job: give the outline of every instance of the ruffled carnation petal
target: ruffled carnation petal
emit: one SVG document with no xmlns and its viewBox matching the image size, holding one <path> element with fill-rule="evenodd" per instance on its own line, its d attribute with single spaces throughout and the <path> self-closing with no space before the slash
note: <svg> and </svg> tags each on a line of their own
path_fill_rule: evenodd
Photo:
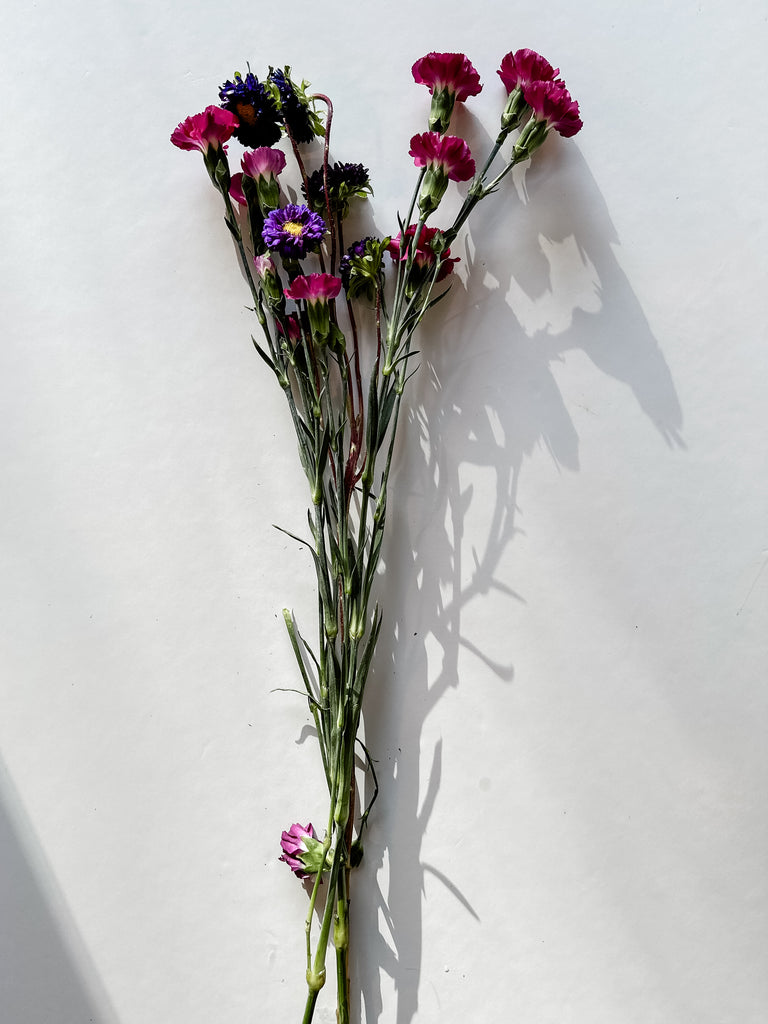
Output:
<svg viewBox="0 0 768 1024">
<path fill-rule="evenodd" d="M 564 137 L 572 137 L 584 126 L 580 117 L 578 103 L 574 101 L 566 88 L 556 82 L 540 82 L 531 84 L 523 89 L 524 98 L 531 108 L 536 120 L 544 122 Z"/>
<path fill-rule="evenodd" d="M 425 132 L 412 138 L 409 154 L 414 160 L 416 166 L 440 166 L 449 179 L 456 181 L 467 181 L 475 175 L 475 165 L 468 144 L 458 136 L 441 136 L 435 132 Z"/>
<path fill-rule="evenodd" d="M 242 159 L 241 164 L 244 173 L 253 179 L 272 177 L 277 177 L 284 169 L 286 165 L 286 156 L 281 150 L 269 147 L 258 147 L 245 153 Z"/>
<path fill-rule="evenodd" d="M 205 155 L 211 147 L 223 146 L 237 130 L 239 123 L 237 117 L 230 112 L 215 106 L 208 106 L 203 112 L 189 117 L 179 124 L 171 136 L 171 142 L 180 149 L 191 151 L 198 148 Z"/>
<path fill-rule="evenodd" d="M 482 88 L 479 74 L 466 56 L 460 53 L 443 53 L 431 52 L 414 63 L 412 73 L 416 83 L 426 85 L 432 94 L 443 89 L 453 94 L 458 102 L 462 102 L 471 96 L 478 95 Z"/>
<path fill-rule="evenodd" d="M 525 48 L 507 54 L 502 60 L 500 68 L 497 72 L 509 94 L 518 87 L 523 87 L 537 81 L 553 81 L 559 73 L 559 69 L 553 67 L 544 57 L 532 50 Z"/>
<path fill-rule="evenodd" d="M 342 283 L 341 278 L 325 273 L 315 273 L 296 277 L 289 288 L 285 289 L 284 293 L 286 297 L 295 300 L 305 300 L 311 304 L 319 302 L 326 302 L 337 297 L 341 289 Z"/>
</svg>

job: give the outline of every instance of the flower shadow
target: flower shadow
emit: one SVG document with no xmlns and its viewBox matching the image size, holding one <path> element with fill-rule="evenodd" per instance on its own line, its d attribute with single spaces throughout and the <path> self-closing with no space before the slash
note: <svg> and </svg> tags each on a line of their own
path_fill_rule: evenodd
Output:
<svg viewBox="0 0 768 1024">
<path fill-rule="evenodd" d="M 457 899 L 457 915 L 467 914 L 483 926 L 472 905 L 473 893 L 462 893 L 438 866 L 425 863 L 421 851 L 441 782 L 442 740 L 433 747 L 429 772 L 420 766 L 426 723 L 446 693 L 459 685 L 459 662 L 470 653 L 504 684 L 514 681 L 514 657 L 504 636 L 493 650 L 466 626 L 468 607 L 494 593 L 499 600 L 524 601 L 508 577 L 511 546 L 520 530 L 517 495 L 525 460 L 543 445 L 561 471 L 579 471 L 579 436 L 552 369 L 569 350 L 581 349 L 601 372 L 625 384 L 667 445 L 682 447 L 682 414 L 669 368 L 612 248 L 618 240 L 602 196 L 577 147 L 552 137 L 532 165 L 518 173 L 502 201 L 512 208 L 516 189 L 523 206 L 500 216 L 499 195 L 480 205 L 471 228 L 482 241 L 483 263 L 470 235 L 461 254 L 463 281 L 420 332 L 421 367 L 407 393 L 409 411 L 401 425 L 391 486 L 380 598 L 386 613 L 364 708 L 366 744 L 375 759 L 381 793 L 371 823 L 359 884 L 353 884 L 352 933 L 356 938 L 354 969 L 364 1005 L 354 1011 L 369 1024 L 380 1019 L 383 1009 L 382 972 L 389 976 L 398 996 L 395 1024 L 411 1024 L 418 1012 L 422 965 L 423 905 L 426 874 L 440 880 Z M 467 479 L 479 470 L 493 481 L 480 503 Z"/>
</svg>

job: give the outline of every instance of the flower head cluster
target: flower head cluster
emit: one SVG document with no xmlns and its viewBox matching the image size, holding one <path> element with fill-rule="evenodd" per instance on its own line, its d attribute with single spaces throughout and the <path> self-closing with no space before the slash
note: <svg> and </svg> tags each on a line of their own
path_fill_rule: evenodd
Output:
<svg viewBox="0 0 768 1024">
<path fill-rule="evenodd" d="M 171 136 L 171 142 L 180 149 L 191 151 L 197 149 L 207 156 L 209 149 L 227 148 L 224 145 L 236 131 L 239 123 L 237 117 L 228 111 L 215 106 L 208 106 L 203 112 L 189 117 L 179 124 Z"/>
<path fill-rule="evenodd" d="M 423 226 L 417 240 L 413 241 L 416 231 L 416 225 L 411 225 L 406 229 L 404 241 L 400 233 L 389 242 L 387 250 L 395 262 L 407 261 L 409 245 L 412 247 L 412 263 L 407 291 L 412 294 L 431 279 L 434 267 L 439 253 L 440 265 L 434 282 L 440 282 L 452 273 L 455 265 L 461 260 L 450 256 L 450 248 L 444 246 L 444 238 L 442 232 L 435 228 Z"/>
<path fill-rule="evenodd" d="M 458 136 L 441 136 L 433 131 L 416 135 L 411 140 L 411 147 L 409 154 L 417 167 L 424 166 L 428 169 L 439 169 L 449 180 L 460 181 L 468 180 L 475 174 L 475 165 L 468 144 Z"/>
<path fill-rule="evenodd" d="M 432 101 L 429 118 L 429 130 L 444 134 L 448 129 L 455 102 L 464 102 L 468 97 L 478 95 L 482 88 L 479 75 L 473 65 L 465 55 L 460 53 L 441 53 L 431 52 L 414 63 L 412 73 L 416 83 L 427 85 L 432 95 Z"/>
<path fill-rule="evenodd" d="M 279 97 L 279 107 L 283 122 L 295 141 L 301 143 L 308 143 L 313 140 L 315 133 L 315 128 L 313 116 L 310 110 L 309 103 L 302 90 L 293 83 L 290 77 L 290 68 L 283 69 L 271 69 L 267 80 L 275 86 Z"/>
<path fill-rule="evenodd" d="M 414 136 L 411 140 L 411 147 L 409 153 L 414 160 L 415 165 L 426 169 L 419 200 L 419 208 L 423 216 L 427 216 L 437 208 L 447 188 L 449 180 L 464 181 L 473 177 L 475 173 L 475 164 L 468 146 L 464 140 L 456 136 L 441 136 L 436 132 L 428 132 Z"/>
<path fill-rule="evenodd" d="M 359 163 L 345 163 L 337 162 L 327 167 L 328 196 L 331 213 L 340 213 L 343 218 L 348 214 L 350 200 L 354 198 L 363 198 L 372 192 L 368 169 Z M 310 206 L 317 211 L 326 211 L 325 182 L 323 168 L 319 168 L 310 174 L 302 190 Z"/>
<path fill-rule="evenodd" d="M 280 190 L 277 178 L 285 168 L 286 160 L 284 153 L 280 150 L 267 147 L 261 147 L 246 151 L 241 162 L 242 170 L 246 180 L 243 185 L 243 191 L 247 198 L 257 201 L 263 215 L 279 207 L 280 197 Z"/>
<path fill-rule="evenodd" d="M 519 154 L 530 155 L 543 141 L 550 129 L 554 129 L 566 138 L 576 134 L 583 125 L 579 115 L 578 103 L 572 99 L 559 72 L 543 56 L 529 49 L 522 49 L 504 56 L 498 73 L 509 95 L 502 119 L 502 131 L 507 132 L 519 125 L 529 110 L 532 114 L 532 118 L 525 127 L 515 147 Z"/>
<path fill-rule="evenodd" d="M 285 289 L 285 296 L 294 300 L 306 300 L 310 306 L 320 303 L 326 303 L 330 299 L 336 298 L 340 292 L 342 283 L 340 278 L 326 273 L 315 273 L 296 277 L 289 288 Z"/>
<path fill-rule="evenodd" d="M 579 113 L 578 103 L 572 99 L 567 89 L 554 81 L 541 81 L 533 83 L 524 90 L 524 95 L 536 121 L 546 125 L 547 130 L 552 128 L 565 138 L 574 136 L 583 126 Z"/>
<path fill-rule="evenodd" d="M 383 286 L 382 265 L 384 252 L 388 251 L 389 239 L 382 240 L 369 236 L 350 246 L 340 262 L 340 274 L 348 299 L 364 298 L 373 304 L 377 293 Z"/>
<path fill-rule="evenodd" d="M 534 82 L 545 81 L 554 81 L 559 72 L 559 68 L 554 68 L 545 58 L 531 49 L 524 48 L 517 51 L 508 53 L 502 60 L 501 65 L 497 72 L 509 94 L 518 88 L 523 89 Z M 562 86 L 562 80 L 558 80 Z"/>
<path fill-rule="evenodd" d="M 289 830 L 281 832 L 281 847 L 283 852 L 279 860 L 285 862 L 299 878 L 304 879 L 327 869 L 328 865 L 323 853 L 323 844 L 318 840 L 311 822 L 306 827 L 298 823 L 294 823 Z"/>
<path fill-rule="evenodd" d="M 224 109 L 236 115 L 239 125 L 234 135 L 245 147 L 269 147 L 281 138 L 280 111 L 269 89 L 250 71 L 244 78 L 238 71 L 231 80 L 226 81 L 219 91 L 219 96 Z"/>
<path fill-rule="evenodd" d="M 294 279 L 290 287 L 284 290 L 285 296 L 296 301 L 305 301 L 307 315 L 313 339 L 322 344 L 326 344 L 343 349 L 345 340 L 343 334 L 336 324 L 331 321 L 331 311 L 328 303 L 339 295 L 342 285 L 341 278 L 325 273 L 314 273 L 304 276 L 299 276 Z"/>
<path fill-rule="evenodd" d="M 263 179 L 275 178 L 283 171 L 286 165 L 285 155 L 281 150 L 267 147 L 261 147 L 247 151 L 244 155 L 241 162 L 242 169 L 245 174 L 254 179 Z"/>
<path fill-rule="evenodd" d="M 326 226 L 322 218 L 304 205 L 289 204 L 282 208 L 271 211 L 266 217 L 261 237 L 269 250 L 279 252 L 283 258 L 295 260 L 302 259 L 310 252 L 316 249 L 325 234 Z"/>
</svg>

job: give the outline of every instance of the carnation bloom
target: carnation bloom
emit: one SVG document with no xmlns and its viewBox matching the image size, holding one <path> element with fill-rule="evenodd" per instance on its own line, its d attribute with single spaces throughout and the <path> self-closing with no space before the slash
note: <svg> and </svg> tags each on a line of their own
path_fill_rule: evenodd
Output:
<svg viewBox="0 0 768 1024">
<path fill-rule="evenodd" d="M 247 201 L 243 191 L 243 174 L 238 172 L 231 177 L 229 188 L 229 196 L 242 206 L 247 206 Z"/>
<path fill-rule="evenodd" d="M 304 276 L 299 276 L 295 278 L 290 287 L 284 290 L 284 294 L 288 298 L 296 300 L 305 300 L 312 306 L 318 303 L 325 303 L 329 299 L 337 298 L 342 285 L 341 279 L 326 273 L 314 273 Z"/>
<path fill-rule="evenodd" d="M 281 335 L 286 336 L 290 341 L 294 342 L 298 341 L 301 336 L 301 329 L 298 317 L 294 314 L 289 314 L 283 321 L 279 320 L 276 321 L 278 331 Z"/>
<path fill-rule="evenodd" d="M 237 116 L 239 124 L 234 136 L 245 146 L 252 147 L 271 146 L 281 138 L 280 113 L 274 100 L 265 86 L 250 72 L 243 78 L 240 73 L 235 73 L 231 81 L 226 81 L 218 93 L 223 107 Z"/>
<path fill-rule="evenodd" d="M 464 140 L 456 136 L 442 136 L 436 132 L 428 132 L 413 136 L 411 140 L 411 148 L 409 152 L 417 166 L 422 166 L 426 168 L 419 199 L 419 210 L 425 218 L 437 208 L 447 188 L 448 180 L 463 181 L 470 179 L 475 173 L 475 164 L 468 146 Z"/>
<path fill-rule="evenodd" d="M 479 74 L 466 56 L 459 53 L 441 53 L 431 52 L 414 63 L 412 73 L 416 83 L 426 85 L 433 95 L 441 91 L 446 91 L 452 94 L 455 100 L 462 102 L 471 96 L 478 95 L 482 88 Z"/>
<path fill-rule="evenodd" d="M 270 250 L 277 251 L 286 259 L 301 259 L 310 251 L 315 249 L 325 234 L 326 226 L 322 218 L 304 205 L 288 204 L 285 208 L 273 210 L 267 215 L 262 232 L 262 238 Z"/>
<path fill-rule="evenodd" d="M 271 257 L 264 255 L 257 255 L 253 260 L 256 271 L 259 278 L 263 279 L 269 276 L 274 276 L 276 272 L 276 267 L 274 262 Z"/>
<path fill-rule="evenodd" d="M 441 136 L 435 132 L 428 132 L 413 136 L 409 155 L 413 157 L 416 166 L 425 166 L 429 169 L 439 167 L 449 179 L 457 181 L 469 180 L 475 173 L 475 164 L 468 146 L 464 140 L 456 136 Z"/>
<path fill-rule="evenodd" d="M 412 250 L 412 264 L 409 291 L 412 293 L 429 279 L 437 258 L 431 243 L 438 233 L 438 229 L 423 226 L 418 239 Z M 415 235 L 416 225 L 410 225 L 406 230 L 406 244 L 402 245 L 401 233 L 390 240 L 387 250 L 394 261 L 404 262 L 407 258 L 407 244 Z M 440 255 L 441 264 L 435 281 L 440 282 L 453 272 L 454 266 L 461 260 L 450 257 L 450 248 L 446 248 Z"/>
<path fill-rule="evenodd" d="M 524 48 L 507 54 L 502 60 L 500 68 L 497 72 L 509 94 L 517 88 L 524 88 L 534 82 L 541 81 L 553 81 L 559 73 L 559 69 L 553 68 L 545 58 L 532 50 Z"/>
<path fill-rule="evenodd" d="M 242 169 L 245 174 L 254 179 L 276 177 L 282 172 L 286 165 L 286 156 L 281 150 L 268 147 L 259 147 L 245 153 L 241 162 Z"/>
<path fill-rule="evenodd" d="M 524 89 L 525 97 L 537 122 L 545 124 L 547 131 L 553 128 L 564 137 L 572 137 L 584 126 L 580 118 L 578 103 L 574 101 L 565 87 L 557 82 L 549 81 L 538 81 Z"/>
<path fill-rule="evenodd" d="M 198 148 L 205 156 L 211 147 L 218 148 L 229 140 L 239 125 L 238 118 L 228 111 L 215 106 L 208 106 L 203 112 L 189 117 L 179 124 L 171 136 L 171 142 L 180 149 L 191 151 Z"/>
<path fill-rule="evenodd" d="M 293 872 L 301 879 L 307 878 L 323 869 L 322 859 L 322 845 L 318 839 L 311 823 L 305 826 L 295 822 L 288 831 L 283 831 L 281 837 L 281 847 L 283 852 L 279 860 L 287 863 Z"/>
</svg>

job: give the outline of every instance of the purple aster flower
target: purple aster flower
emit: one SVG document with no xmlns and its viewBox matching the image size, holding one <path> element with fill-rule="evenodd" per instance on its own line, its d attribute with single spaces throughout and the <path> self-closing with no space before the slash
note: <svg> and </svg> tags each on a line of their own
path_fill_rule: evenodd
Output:
<svg viewBox="0 0 768 1024">
<path fill-rule="evenodd" d="M 272 145 L 281 139 L 280 113 L 278 108 L 267 87 L 250 72 L 243 78 L 238 71 L 232 81 L 226 81 L 219 92 L 222 107 L 238 117 L 239 127 L 234 131 L 235 136 L 245 147 L 264 147 Z"/>
<path fill-rule="evenodd" d="M 262 233 L 262 237 L 268 248 L 279 253 L 286 259 L 302 259 L 311 251 L 317 248 L 326 231 L 326 225 L 322 218 L 304 205 L 289 204 L 283 208 L 274 210 L 267 215 Z"/>
</svg>

